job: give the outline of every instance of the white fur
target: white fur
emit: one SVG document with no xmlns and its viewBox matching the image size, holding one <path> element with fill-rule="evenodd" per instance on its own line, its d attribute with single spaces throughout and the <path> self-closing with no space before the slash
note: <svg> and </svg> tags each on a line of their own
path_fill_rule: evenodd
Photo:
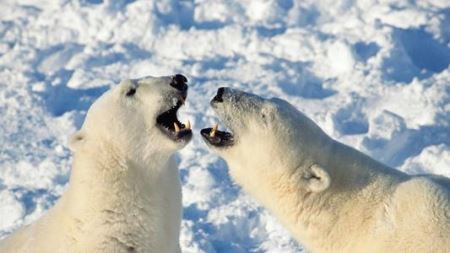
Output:
<svg viewBox="0 0 450 253">
<path fill-rule="evenodd" d="M 136 80 L 126 80 L 101 96 L 90 108 L 82 129 L 72 137 L 71 145 L 74 155 L 69 187 L 54 207 L 39 220 L 21 229 L 0 243 L 0 253 L 33 252 L 40 253 L 63 252 L 180 252 L 179 241 L 179 232 L 181 217 L 181 188 L 176 165 L 172 157 L 173 153 L 184 145 L 184 142 L 176 142 L 164 135 L 155 125 L 157 115 L 171 107 L 177 91 L 169 85 L 170 77 L 148 77 Z M 133 87 L 138 88 L 134 97 L 126 97 L 126 92 Z"/>
<path fill-rule="evenodd" d="M 351 148 L 335 141 L 328 136 L 312 121 L 285 101 L 276 98 L 268 100 L 232 89 L 226 89 L 223 95 L 223 103 L 212 103 L 216 112 L 235 135 L 235 145 L 227 148 L 212 147 L 218 154 L 224 157 L 229 166 L 231 177 L 272 212 L 310 252 L 434 252 L 450 252 L 450 179 L 437 176 L 411 176 L 390 168 Z"/>
</svg>

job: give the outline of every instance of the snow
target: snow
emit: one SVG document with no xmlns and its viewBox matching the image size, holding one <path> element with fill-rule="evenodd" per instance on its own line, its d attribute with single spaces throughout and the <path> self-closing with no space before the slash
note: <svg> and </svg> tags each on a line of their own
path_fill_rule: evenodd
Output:
<svg viewBox="0 0 450 253">
<path fill-rule="evenodd" d="M 178 155 L 183 191 L 184 216 L 181 234 L 183 252 L 303 252 L 300 244 L 296 243 L 271 215 L 237 187 L 229 177 L 226 162 L 210 153 L 198 134 L 201 128 L 212 125 L 218 120 L 209 106 L 209 101 L 219 86 L 230 86 L 257 93 L 266 97 L 280 97 L 288 100 L 314 120 L 331 136 L 366 153 L 387 164 L 412 174 L 433 173 L 450 176 L 450 2 L 446 0 L 401 1 L 385 0 L 338 1 L 248 0 L 243 1 L 195 0 L 173 1 L 93 0 L 3 0 L 0 10 L 0 145 L 0 237 L 4 237 L 15 229 L 38 218 L 55 203 L 64 191 L 70 172 L 71 155 L 67 147 L 67 139 L 82 123 L 87 109 L 100 94 L 123 78 L 182 73 L 190 79 L 190 90 L 187 104 L 180 113 L 180 119 L 192 121 L 197 137 Z"/>
</svg>

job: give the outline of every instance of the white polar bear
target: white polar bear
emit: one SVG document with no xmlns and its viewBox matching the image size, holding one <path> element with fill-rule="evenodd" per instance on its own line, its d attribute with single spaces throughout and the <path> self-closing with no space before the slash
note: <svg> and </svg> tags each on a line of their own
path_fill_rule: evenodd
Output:
<svg viewBox="0 0 450 253">
<path fill-rule="evenodd" d="M 312 252 L 353 252 L 357 253 L 384 252 L 450 252 L 450 179 L 437 176 L 411 176 L 385 166 L 352 148 L 335 141 L 328 136 L 311 120 L 288 103 L 280 99 L 274 98 L 269 100 L 250 94 L 227 88 L 220 88 L 211 105 L 232 133 L 217 130 L 217 127 L 203 129 L 201 133 L 207 144 L 227 161 L 232 178 L 272 212 L 291 232 L 296 239 Z"/>
<path fill-rule="evenodd" d="M 164 77 L 149 77 L 124 81 L 101 96 L 90 108 L 81 130 L 72 137 L 70 145 L 74 153 L 73 165 L 69 185 L 66 191 L 54 207 L 39 220 L 13 234 L 0 243 L 0 253 L 34 252 L 39 253 L 78 252 L 181 252 L 179 245 L 179 233 L 182 208 L 179 176 L 173 156 L 174 152 L 186 145 L 192 135 L 189 123 L 185 125 L 180 123 L 177 118 L 177 111 L 187 96 L 187 79 L 181 75 Z"/>
</svg>

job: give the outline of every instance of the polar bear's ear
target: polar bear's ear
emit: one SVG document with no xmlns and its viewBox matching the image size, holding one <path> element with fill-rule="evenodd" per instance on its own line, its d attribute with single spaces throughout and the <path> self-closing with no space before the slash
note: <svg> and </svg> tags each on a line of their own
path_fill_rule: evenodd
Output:
<svg viewBox="0 0 450 253">
<path fill-rule="evenodd" d="M 303 180 L 304 180 L 307 188 L 312 192 L 320 192 L 325 190 L 329 187 L 331 179 L 328 173 L 325 169 L 320 166 L 316 164 L 315 164 L 306 170 L 303 176 Z"/>
<path fill-rule="evenodd" d="M 69 140 L 69 148 L 73 151 L 79 150 L 85 141 L 85 133 L 80 130 L 71 136 Z"/>
</svg>

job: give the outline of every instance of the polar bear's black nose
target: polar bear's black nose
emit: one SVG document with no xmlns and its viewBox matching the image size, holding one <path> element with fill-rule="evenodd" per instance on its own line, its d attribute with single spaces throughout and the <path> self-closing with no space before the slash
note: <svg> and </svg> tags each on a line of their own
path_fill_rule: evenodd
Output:
<svg viewBox="0 0 450 253">
<path fill-rule="evenodd" d="M 188 88 L 187 84 L 186 84 L 188 81 L 186 77 L 180 74 L 175 74 L 177 75 L 173 76 L 172 80 L 170 84 L 170 85 L 178 90 L 183 92 L 187 90 Z"/>
<path fill-rule="evenodd" d="M 223 96 L 225 89 L 224 87 L 220 87 L 217 92 L 216 96 L 214 97 L 212 101 L 215 102 L 223 102 Z"/>
</svg>

